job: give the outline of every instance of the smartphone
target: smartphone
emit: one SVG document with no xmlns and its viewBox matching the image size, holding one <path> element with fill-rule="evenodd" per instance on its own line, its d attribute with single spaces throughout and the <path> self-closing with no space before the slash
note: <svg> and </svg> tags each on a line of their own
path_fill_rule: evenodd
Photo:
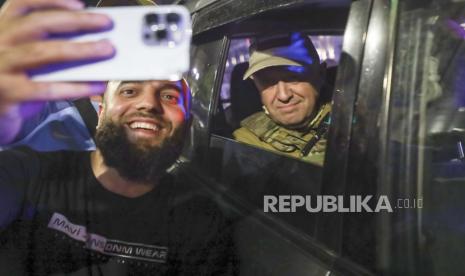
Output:
<svg viewBox="0 0 465 276">
<path fill-rule="evenodd" d="M 52 65 L 29 72 L 30 76 L 36 81 L 97 81 L 120 80 L 178 80 L 189 68 L 189 55 L 192 32 L 190 13 L 185 7 L 177 5 L 167 5 L 163 6 L 143 6 L 92 8 L 86 9 L 86 11 L 105 14 L 113 19 L 113 29 L 96 33 L 76 34 L 70 35 L 65 38 L 77 41 L 91 41 L 103 39 L 109 39 L 113 44 L 116 50 L 115 55 L 111 58 L 103 60 L 90 60 L 57 64 Z"/>
</svg>

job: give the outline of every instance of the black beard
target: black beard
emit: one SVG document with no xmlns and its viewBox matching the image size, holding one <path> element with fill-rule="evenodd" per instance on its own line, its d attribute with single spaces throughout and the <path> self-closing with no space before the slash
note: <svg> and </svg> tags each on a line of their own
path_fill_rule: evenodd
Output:
<svg viewBox="0 0 465 276">
<path fill-rule="evenodd" d="M 96 131 L 95 142 L 102 155 L 106 165 L 117 170 L 122 177 L 130 181 L 152 184 L 156 183 L 158 179 L 164 175 L 169 167 L 174 163 L 181 153 L 185 131 L 185 126 L 178 128 L 172 137 L 166 138 L 161 145 L 151 147 L 135 144 L 129 140 L 123 125 L 108 121 L 102 124 Z"/>
</svg>

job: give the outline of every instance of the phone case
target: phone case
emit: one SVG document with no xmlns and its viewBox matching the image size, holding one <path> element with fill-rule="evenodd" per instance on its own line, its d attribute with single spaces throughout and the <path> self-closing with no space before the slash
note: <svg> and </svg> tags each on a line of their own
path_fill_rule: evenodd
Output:
<svg viewBox="0 0 465 276">
<path fill-rule="evenodd" d="M 189 53 L 192 33 L 190 15 L 186 7 L 173 5 L 165 6 L 120 7 L 92 8 L 85 10 L 98 13 L 105 13 L 113 19 L 113 28 L 108 31 L 73 36 L 69 39 L 77 41 L 89 41 L 103 39 L 109 39 L 113 44 L 116 50 L 114 58 L 103 60 L 90 60 L 78 62 L 57 64 L 29 72 L 32 78 L 39 81 L 96 81 L 119 80 L 172 80 L 179 79 L 189 68 Z"/>
</svg>

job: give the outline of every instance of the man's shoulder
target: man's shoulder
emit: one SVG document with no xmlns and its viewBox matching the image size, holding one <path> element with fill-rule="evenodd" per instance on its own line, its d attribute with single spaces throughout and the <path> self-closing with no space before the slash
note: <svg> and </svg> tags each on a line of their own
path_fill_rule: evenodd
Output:
<svg viewBox="0 0 465 276">
<path fill-rule="evenodd" d="M 241 127 L 247 128 L 252 130 L 259 129 L 264 128 L 262 129 L 269 127 L 270 125 L 274 126 L 276 124 L 269 118 L 270 117 L 264 113 L 266 112 L 261 111 L 253 114 L 249 116 L 244 119 L 240 122 Z"/>
<path fill-rule="evenodd" d="M 169 174 L 164 177 L 163 188 L 172 195 L 172 199 L 171 203 L 173 208 L 181 212 L 192 212 L 198 215 L 208 215 L 209 212 L 218 212 L 220 208 L 213 196 L 206 182 L 209 179 L 204 179 L 200 173 L 199 175 L 188 168 L 180 168 L 176 174 Z"/>
<path fill-rule="evenodd" d="M 243 127 L 240 127 L 233 132 L 233 136 L 235 140 L 242 142 L 245 142 L 259 140 L 257 136 L 247 128 Z"/>
<path fill-rule="evenodd" d="M 1 151 L 0 152 L 0 165 L 6 167 L 18 163 L 25 167 L 29 166 L 33 166 L 35 164 L 39 164 L 42 166 L 49 165 L 51 169 L 68 164 L 77 162 L 80 163 L 82 159 L 86 158 L 90 152 L 82 151 L 55 151 L 45 152 L 37 151 L 26 146 L 21 146 Z"/>
<path fill-rule="evenodd" d="M 30 156 L 53 157 L 64 156 L 62 157 L 82 156 L 87 155 L 91 152 L 89 151 L 78 151 L 68 150 L 46 151 L 39 151 L 32 148 L 31 147 L 22 145 L 23 146 L 18 146 L 7 149 L 0 151 L 1 156 L 2 155 L 11 155 Z"/>
<path fill-rule="evenodd" d="M 267 132 L 271 129 L 276 126 L 276 123 L 271 120 L 268 115 L 263 112 L 259 112 L 252 114 L 240 122 L 241 128 L 240 128 L 234 132 L 234 137 L 237 139 L 236 135 L 241 136 L 249 134 L 252 134 L 258 137 L 261 137 Z"/>
<path fill-rule="evenodd" d="M 10 186 L 21 187 L 28 198 L 35 198 L 45 186 L 63 183 L 70 179 L 70 176 L 79 175 L 88 170 L 89 166 L 86 167 L 85 152 L 66 152 L 62 151 L 56 152 L 38 152 L 26 147 L 19 147 L 0 152 L 0 185 L 6 185 Z"/>
<path fill-rule="evenodd" d="M 332 108 L 331 103 L 327 103 L 320 106 L 315 116 L 310 123 L 310 128 L 318 128 L 320 125 L 325 124 L 329 124 L 331 113 Z"/>
<path fill-rule="evenodd" d="M 189 205 L 190 207 L 188 209 L 192 210 L 192 208 L 200 207 L 201 210 L 203 205 L 207 205 L 214 204 L 214 200 L 209 196 L 209 191 L 205 183 L 201 183 L 202 180 L 198 179 L 195 175 L 192 175 L 191 169 L 181 168 L 174 174 L 168 174 L 163 178 L 164 184 L 164 189 L 168 189 L 172 192 L 173 196 L 173 204 L 175 208 L 179 206 L 184 206 Z"/>
<path fill-rule="evenodd" d="M 170 183 L 165 183 L 164 189 L 170 190 L 170 207 L 167 209 L 174 224 L 178 230 L 179 238 L 187 240 L 191 240 L 191 236 L 200 237 L 207 235 L 211 232 L 223 227 L 227 219 L 221 207 L 215 199 L 211 192 L 205 185 L 206 185 L 186 171 L 172 177 Z M 195 240 L 199 240 L 197 237 Z"/>
</svg>

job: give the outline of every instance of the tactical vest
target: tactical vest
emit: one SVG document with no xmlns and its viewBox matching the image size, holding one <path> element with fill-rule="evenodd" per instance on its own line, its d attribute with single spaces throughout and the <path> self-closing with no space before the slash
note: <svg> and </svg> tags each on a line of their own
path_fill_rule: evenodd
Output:
<svg viewBox="0 0 465 276">
<path fill-rule="evenodd" d="M 329 103 L 321 106 L 314 118 L 309 122 L 307 126 L 298 130 L 288 129 L 275 123 L 270 117 L 263 112 L 256 113 L 248 117 L 241 122 L 241 126 L 247 129 L 257 136 L 261 141 L 270 145 L 276 150 L 285 153 L 291 154 L 297 157 L 303 158 L 317 153 L 324 154 L 326 141 L 325 138 L 329 125 L 330 119 L 331 104 Z"/>
</svg>

